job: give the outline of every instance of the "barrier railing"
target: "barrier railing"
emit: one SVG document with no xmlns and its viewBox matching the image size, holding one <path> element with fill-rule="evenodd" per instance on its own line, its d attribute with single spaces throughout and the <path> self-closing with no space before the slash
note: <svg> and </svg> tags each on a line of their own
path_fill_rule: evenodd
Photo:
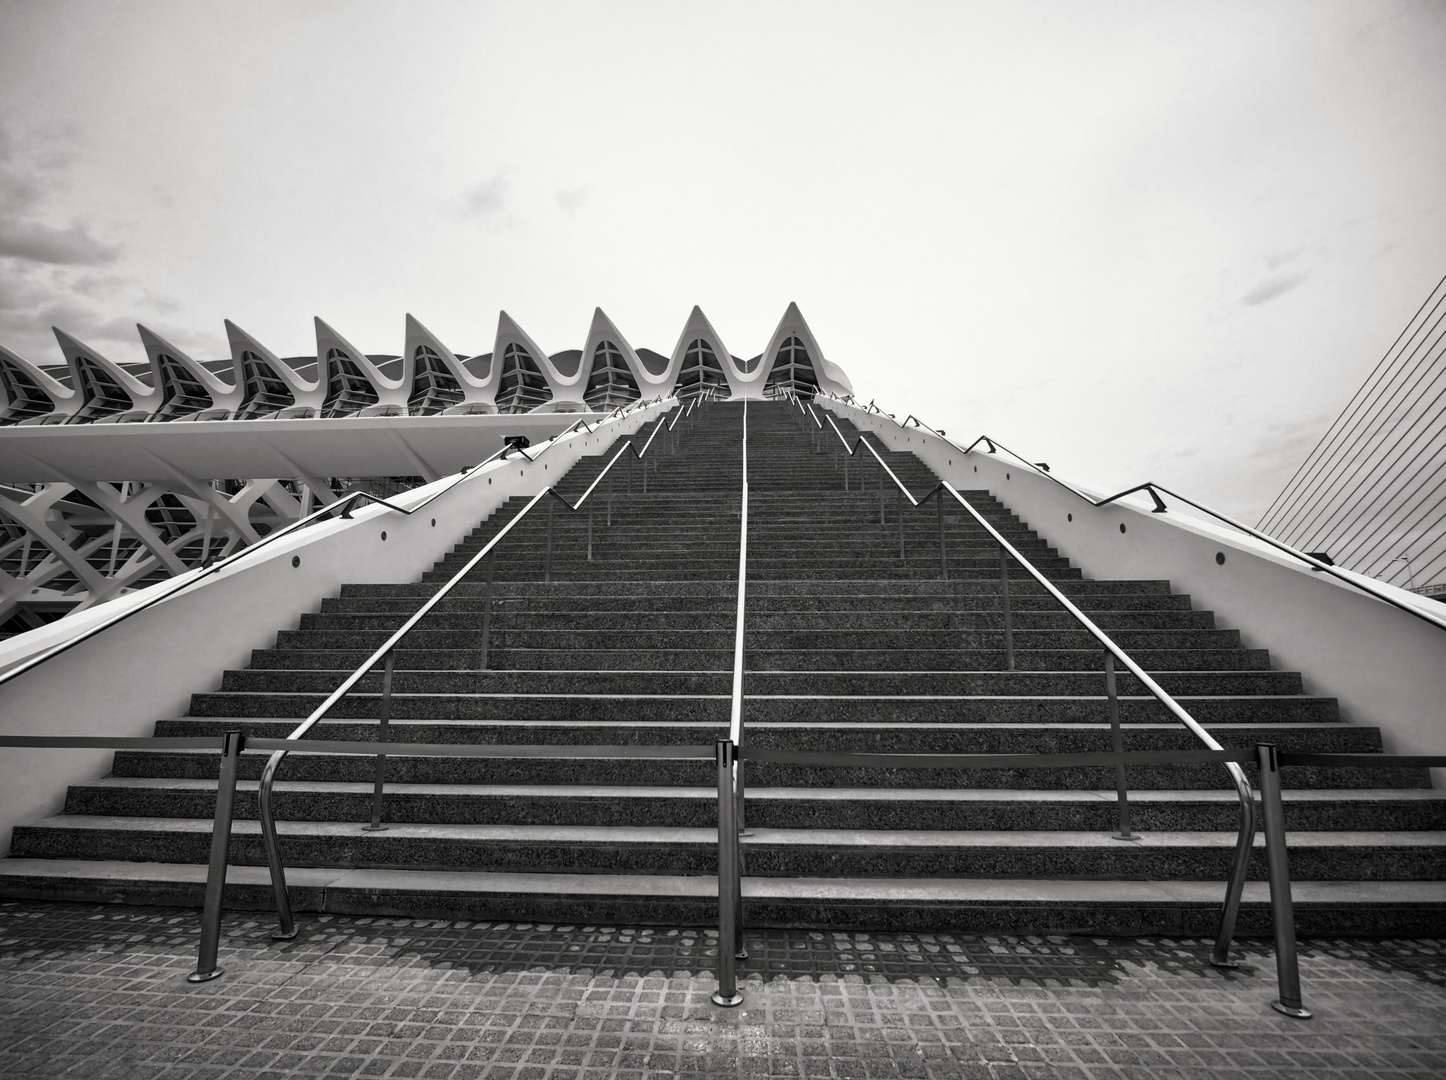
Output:
<svg viewBox="0 0 1446 1080">
<path fill-rule="evenodd" d="M 1266 533 L 1153 481 L 1147 481 L 1101 499 L 1096 499 L 1053 475 L 1047 463 L 1032 461 L 991 436 L 980 435 L 966 447 L 947 437 L 944 431 L 934 428 L 911 414 L 901 422 L 871 402 L 865 407 L 850 399 L 822 393 L 818 397 L 828 397 L 887 419 L 903 430 L 911 426 L 937 437 L 962 454 L 968 454 L 982 442 L 991 455 L 1002 450 L 1021 465 L 1044 477 L 1093 507 L 1102 507 L 1137 493 L 1148 493 L 1153 503 L 1152 513 L 1168 513 L 1168 505 L 1161 496 L 1168 496 L 1301 562 L 1376 599 L 1440 629 L 1446 630 L 1446 618 L 1428 610 L 1405 603 L 1367 581 L 1344 573 L 1334 565 L 1285 543 Z"/>
<path fill-rule="evenodd" d="M 551 485 L 539 492 L 379 647 L 334 690 L 274 751 L 263 771 L 259 791 L 260 821 L 277 908 L 279 928 L 273 937 L 284 940 L 296 935 L 274 816 L 273 791 L 276 773 L 289 751 L 299 747 L 304 736 L 367 675 L 379 665 L 383 667 L 379 714 L 378 743 L 388 742 L 395 652 L 405 637 L 481 563 L 486 559 L 480 669 L 487 670 L 495 549 L 522 520 L 545 498 L 548 502 L 543 579 L 546 584 L 551 582 L 553 538 L 553 512 L 557 501 L 576 514 L 624 454 L 631 452 L 639 461 L 645 458 L 659 433 L 665 429 L 668 416 L 660 417 L 639 451 L 630 435 L 575 503 L 570 503 Z M 363 827 L 369 831 L 382 831 L 387 758 L 384 753 L 377 756 L 370 823 Z M 694 402 L 682 411 L 674 403 L 674 422 L 691 413 Z M 588 559 L 592 556 L 592 508 L 589 504 Z M 612 508 L 610 480 L 608 507 L 609 524 Z M 647 464 L 643 468 L 643 484 L 646 491 Z"/>
<path fill-rule="evenodd" d="M 735 856 L 727 858 L 725 837 L 734 835 L 730 764 L 749 761 L 793 766 L 896 769 L 1049 769 L 1095 767 L 1122 769 L 1130 766 L 1223 764 L 1234 769 L 1253 762 L 1259 766 L 1269 902 L 1274 939 L 1278 997 L 1270 1003 L 1274 1009 L 1292 1018 L 1307 1019 L 1313 1015 L 1302 1002 L 1288 851 L 1278 769 L 1293 766 L 1382 768 L 1446 766 L 1446 756 L 1284 753 L 1271 743 L 1244 749 L 1109 752 L 1082 754 L 886 754 L 792 750 L 735 746 L 725 739 L 717 743 L 720 856 L 719 895 L 742 895 L 740 864 Z M 733 954 L 724 948 L 731 935 L 720 903 L 718 990 L 713 999 L 720 1004 L 737 1005 L 743 1000 L 737 984 Z M 1235 860 L 1226 889 L 1238 897 L 1243 887 L 1249 852 L 1245 863 Z M 735 880 L 724 883 L 723 874 L 735 875 Z"/>
</svg>

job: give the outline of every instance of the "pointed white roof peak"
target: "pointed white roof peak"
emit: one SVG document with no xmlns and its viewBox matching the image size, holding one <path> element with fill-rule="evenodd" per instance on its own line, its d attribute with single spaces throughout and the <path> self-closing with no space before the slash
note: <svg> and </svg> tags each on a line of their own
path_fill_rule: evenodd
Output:
<svg viewBox="0 0 1446 1080">
<path fill-rule="evenodd" d="M 71 371 L 73 385 L 80 387 L 79 369 L 84 360 L 96 364 L 118 383 L 136 405 L 149 404 L 149 400 L 158 393 L 157 389 L 150 387 L 95 350 L 57 327 L 52 328 Z"/>
<path fill-rule="evenodd" d="M 159 357 L 162 352 L 169 355 L 185 367 L 215 396 L 228 394 L 236 388 L 196 361 L 186 353 L 143 324 L 137 323 L 137 330 L 150 362 L 154 385 L 161 388 L 163 378 Z"/>
</svg>

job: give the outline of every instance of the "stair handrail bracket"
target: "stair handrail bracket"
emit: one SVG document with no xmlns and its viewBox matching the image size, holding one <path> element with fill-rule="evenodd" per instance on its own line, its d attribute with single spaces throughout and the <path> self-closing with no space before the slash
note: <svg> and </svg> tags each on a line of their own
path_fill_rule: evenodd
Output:
<svg viewBox="0 0 1446 1080">
<path fill-rule="evenodd" d="M 1224 747 L 1156 681 L 1037 568 L 949 482 L 942 479 L 920 498 L 916 498 L 896 475 L 866 435 L 860 433 L 851 444 L 831 415 L 827 415 L 828 422 L 842 446 L 846 471 L 848 460 L 865 449 L 893 482 L 901 498 L 917 509 L 933 498 L 951 497 L 998 544 L 1002 555 L 1021 567 L 1099 643 L 1107 655 L 1106 675 L 1115 737 L 1118 742 L 1119 730 L 1114 703 L 1114 662 L 1119 662 L 1210 751 L 1225 751 Z M 1211 963 L 1221 967 L 1234 967 L 1228 953 L 1243 891 L 1245 875 L 1256 830 L 1256 809 L 1254 793 L 1242 767 L 1233 761 L 1223 763 L 1239 800 L 1239 829 Z M 1013 661 L 1008 602 L 1008 576 L 1001 561 L 1006 656 L 1012 669 Z M 1122 807 L 1120 839 L 1135 839 L 1129 831 L 1122 772 L 1117 774 Z M 901 556 L 903 539 L 903 518 L 900 512 Z M 941 570 L 943 535 L 940 531 Z"/>
<path fill-rule="evenodd" d="M 601 480 L 623 455 L 630 452 L 642 461 L 669 419 L 666 412 L 658 418 L 640 451 L 635 443 L 636 434 L 618 438 L 623 441 L 598 476 L 575 503 L 571 503 L 550 484 L 530 497 L 524 506 L 448 580 L 326 697 L 286 738 L 286 743 L 299 743 L 353 688 L 380 664 L 386 665 L 379 741 L 386 742 L 392 665 L 396 649 L 424 618 L 484 561 L 490 558 L 504 539 L 545 499 L 549 507 L 545 579 L 551 581 L 551 508 L 558 502 L 575 514 L 585 506 Z M 279 928 L 273 937 L 283 940 L 295 937 L 296 929 L 289 900 L 274 813 L 273 794 L 276 774 L 291 748 L 275 749 L 263 769 L 258 794 L 260 826 L 277 907 Z M 668 412 L 679 411 L 677 398 L 660 398 L 643 404 L 668 406 Z M 561 435 L 532 455 L 521 449 L 518 453 L 534 462 L 561 439 Z M 379 755 L 376 801 L 380 805 L 383 755 Z M 606 419 L 622 419 L 634 408 L 617 410 Z M 581 426 L 590 431 L 581 420 L 562 434 L 571 434 Z M 381 828 L 378 816 L 374 813 L 371 829 Z M 486 655 L 485 638 L 481 652 Z"/>
</svg>

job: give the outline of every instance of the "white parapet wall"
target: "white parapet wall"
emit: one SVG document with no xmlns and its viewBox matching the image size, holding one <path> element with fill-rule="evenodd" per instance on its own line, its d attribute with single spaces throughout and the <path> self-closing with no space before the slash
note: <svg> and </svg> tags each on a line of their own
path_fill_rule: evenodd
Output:
<svg viewBox="0 0 1446 1080">
<path fill-rule="evenodd" d="M 1237 530 L 1179 512 L 1153 513 L 1151 499 L 1143 494 L 1097 508 L 1039 472 L 1001 453 L 967 451 L 922 429 L 901 427 L 892 418 L 832 400 L 817 401 L 892 449 L 913 452 L 958 490 L 985 489 L 1093 578 L 1167 579 L 1175 591 L 1189 593 L 1196 608 L 1213 610 L 1221 627 L 1238 629 L 1246 647 L 1268 649 L 1276 668 L 1301 671 L 1308 694 L 1336 697 L 1345 721 L 1380 726 L 1387 753 L 1446 755 L 1446 632 L 1306 565 Z M 1446 605 L 1372 579 L 1360 579 L 1402 603 L 1440 617 Z M 1069 484 L 1097 500 L 1108 495 L 1071 480 Z M 1446 785 L 1446 770 L 1433 770 L 1436 785 Z"/>
<path fill-rule="evenodd" d="M 192 694 L 216 689 L 223 671 L 247 666 L 252 650 L 271 647 L 279 630 L 296 627 L 302 614 L 315 611 L 345 583 L 399 583 L 415 581 L 509 498 L 539 493 L 582 457 L 596 455 L 674 407 L 672 399 L 602 423 L 596 430 L 563 435 L 550 448 L 532 447 L 535 463 L 516 456 L 487 464 L 417 514 L 409 516 L 372 503 L 350 518 L 318 522 L 270 545 L 225 570 L 97 635 L 0 687 L 0 734 L 51 736 L 150 736 L 157 720 L 186 715 Z M 8 853 L 14 825 L 61 812 L 68 785 L 96 779 L 109 771 L 112 751 L 0 748 L 0 855 Z M 143 590 L 0 643 L 0 672 L 147 597 Z M 452 481 L 448 477 L 394 499 L 400 505 L 413 506 Z"/>
</svg>

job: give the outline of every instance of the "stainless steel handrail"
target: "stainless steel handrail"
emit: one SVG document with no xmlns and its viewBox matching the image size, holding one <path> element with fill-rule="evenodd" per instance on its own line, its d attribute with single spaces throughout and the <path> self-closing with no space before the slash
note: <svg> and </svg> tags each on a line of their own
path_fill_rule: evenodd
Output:
<svg viewBox="0 0 1446 1080">
<path fill-rule="evenodd" d="M 1153 481 L 1147 481 L 1098 500 L 1053 475 L 1045 463 L 1032 461 L 990 436 L 981 435 L 966 447 L 961 445 L 911 414 L 902 423 L 870 402 L 866 407 L 831 394 L 820 394 L 889 419 L 902 429 L 912 425 L 939 438 L 963 454 L 971 453 L 982 441 L 990 454 L 1003 450 L 1023 466 L 1032 470 L 1094 507 L 1102 507 L 1138 492 L 1149 494 L 1154 504 L 1153 513 L 1168 513 L 1168 507 L 1160 495 L 1167 495 L 1299 561 L 1376 599 L 1440 629 L 1446 630 L 1446 618 L 1402 602 L 1366 582 L 1345 574 L 1338 568 L 1216 510 Z"/>
<path fill-rule="evenodd" d="M 897 487 L 902 498 L 907 498 L 914 507 L 922 506 L 931 497 L 947 492 L 987 531 L 1004 552 L 1024 569 L 1106 649 L 1107 696 L 1114 698 L 1113 660 L 1118 660 L 1189 730 L 1211 750 L 1220 751 L 1226 749 L 1119 646 L 1075 605 L 1027 559 L 949 483 L 941 481 L 920 499 L 915 498 L 887 465 L 865 435 L 859 434 L 852 449 L 830 414 L 829 423 L 850 457 L 857 453 L 860 445 L 866 447 Z M 1254 840 L 1255 826 L 1255 804 L 1251 786 L 1242 768 L 1236 763 L 1227 763 L 1226 767 L 1240 802 L 1240 827 L 1212 962 L 1217 966 L 1233 966 L 1228 956 L 1244 883 L 1244 874 Z M 1129 837 L 1128 816 L 1123 816 L 1121 822 L 1122 839 Z M 1118 733 L 1118 719 L 1112 714 L 1112 730 Z"/>
<path fill-rule="evenodd" d="M 584 504 L 602 479 L 624 453 L 630 450 L 641 460 L 667 420 L 660 416 L 640 453 L 633 444 L 633 436 L 617 451 L 575 504 L 571 504 L 550 485 L 536 495 L 450 579 L 357 668 L 299 725 L 285 738 L 289 742 L 298 741 L 336 705 L 355 685 L 381 662 L 385 662 L 384 695 L 389 691 L 394 651 L 399 643 L 484 559 L 489 557 L 497 546 L 528 513 L 549 494 L 575 512 Z M 273 936 L 281 940 L 294 937 L 296 929 L 291 909 L 274 817 L 273 790 L 276 774 L 288 751 L 279 749 L 272 754 L 263 770 L 258 795 L 260 825 L 278 911 L 279 930 Z M 385 742 L 390 700 L 383 700 L 380 742 Z M 384 757 L 379 756 L 375 797 L 379 803 Z M 379 827 L 378 814 L 374 811 L 372 828 Z M 548 551 L 550 573 L 550 531 Z"/>
</svg>

